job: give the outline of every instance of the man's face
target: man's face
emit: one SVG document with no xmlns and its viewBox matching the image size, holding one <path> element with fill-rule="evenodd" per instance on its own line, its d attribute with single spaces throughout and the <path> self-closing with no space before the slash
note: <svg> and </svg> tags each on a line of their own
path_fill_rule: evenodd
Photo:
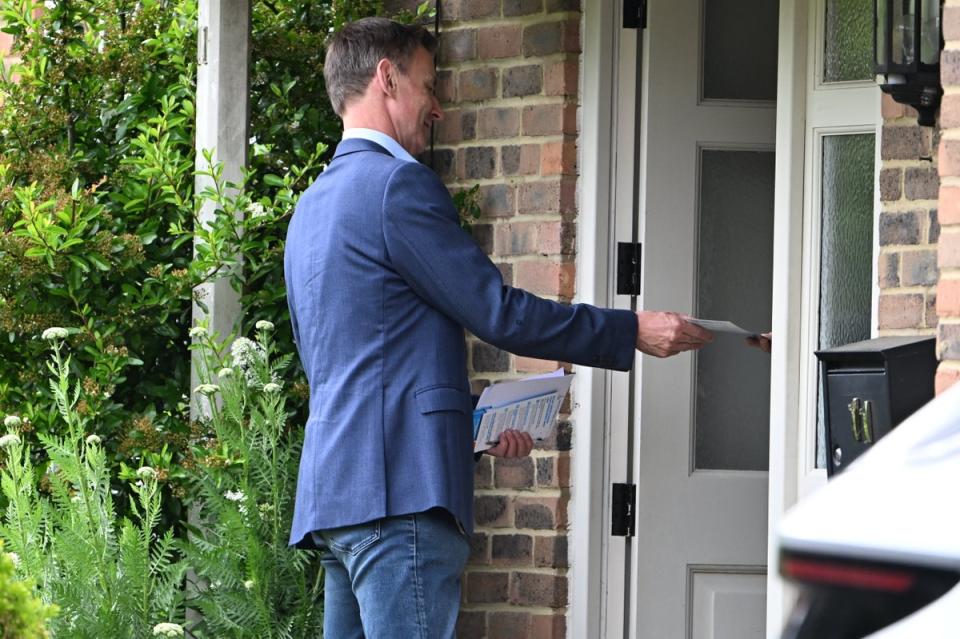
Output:
<svg viewBox="0 0 960 639">
<path fill-rule="evenodd" d="M 420 154 L 427 146 L 433 121 L 442 119 L 443 113 L 434 92 L 436 79 L 432 56 L 425 48 L 419 47 L 406 63 L 406 73 L 395 72 L 396 88 L 389 109 L 398 141 L 404 149 L 413 155 Z"/>
</svg>

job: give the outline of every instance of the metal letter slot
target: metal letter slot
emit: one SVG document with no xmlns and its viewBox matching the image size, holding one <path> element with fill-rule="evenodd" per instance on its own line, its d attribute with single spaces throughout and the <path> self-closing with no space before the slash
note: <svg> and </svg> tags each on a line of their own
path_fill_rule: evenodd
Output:
<svg viewBox="0 0 960 639">
<path fill-rule="evenodd" d="M 867 443 L 872 443 L 873 439 L 873 427 L 872 423 L 873 419 L 872 410 L 872 403 L 869 399 L 863 402 L 863 408 L 861 414 L 861 429 L 863 437 L 863 441 Z"/>
<path fill-rule="evenodd" d="M 860 419 L 860 399 L 855 397 L 854 397 L 848 405 L 848 409 L 851 416 L 851 427 L 853 436 L 856 442 L 861 442 L 862 440 L 858 423 Z"/>
</svg>

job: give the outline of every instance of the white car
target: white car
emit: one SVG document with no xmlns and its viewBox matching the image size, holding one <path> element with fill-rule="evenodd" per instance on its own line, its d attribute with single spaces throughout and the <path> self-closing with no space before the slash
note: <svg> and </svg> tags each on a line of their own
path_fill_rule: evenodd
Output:
<svg viewBox="0 0 960 639">
<path fill-rule="evenodd" d="M 955 639 L 960 636 L 960 513 L 960 384 L 955 385 L 905 420 L 820 490 L 793 508 L 784 518 L 779 533 L 781 575 L 799 586 L 801 594 L 782 639 L 841 639 L 867 637 L 873 639 Z"/>
</svg>

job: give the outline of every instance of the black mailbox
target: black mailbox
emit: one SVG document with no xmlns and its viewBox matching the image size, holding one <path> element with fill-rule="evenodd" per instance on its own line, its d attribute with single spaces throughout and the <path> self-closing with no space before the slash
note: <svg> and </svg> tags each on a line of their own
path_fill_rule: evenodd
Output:
<svg viewBox="0 0 960 639">
<path fill-rule="evenodd" d="M 829 475 L 844 469 L 869 446 L 933 397 L 936 366 L 935 337 L 883 337 L 816 352 L 820 365 L 820 392 L 823 409 L 827 447 L 827 470 Z"/>
</svg>

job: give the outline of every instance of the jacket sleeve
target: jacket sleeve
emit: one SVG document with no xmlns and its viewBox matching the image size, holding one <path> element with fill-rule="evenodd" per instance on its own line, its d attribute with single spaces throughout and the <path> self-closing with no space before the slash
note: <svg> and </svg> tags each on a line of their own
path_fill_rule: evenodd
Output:
<svg viewBox="0 0 960 639">
<path fill-rule="evenodd" d="M 570 362 L 574 364 L 622 370 L 631 369 L 634 360 L 637 326 L 636 317 L 631 311 L 602 309 L 586 304 L 568 305 L 546 300 L 521 289 L 505 285 L 500 272 L 469 235 L 459 227 L 457 211 L 446 188 L 432 170 L 418 163 L 411 162 L 400 165 L 388 178 L 383 201 L 383 232 L 388 256 L 393 266 L 415 292 L 432 306 L 461 324 L 482 340 L 517 355 Z"/>
</svg>

